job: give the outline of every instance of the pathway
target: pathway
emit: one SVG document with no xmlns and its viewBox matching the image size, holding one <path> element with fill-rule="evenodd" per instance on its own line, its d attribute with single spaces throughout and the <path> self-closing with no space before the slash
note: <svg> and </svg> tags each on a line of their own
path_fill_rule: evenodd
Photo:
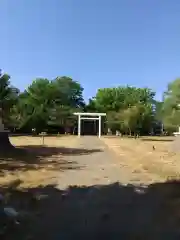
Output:
<svg viewBox="0 0 180 240">
<path fill-rule="evenodd" d="M 122 184 L 131 183 L 136 184 L 134 183 L 139 183 L 140 179 L 137 177 L 137 173 L 132 173 L 131 169 L 128 168 L 125 164 L 121 163 L 120 158 L 112 151 L 108 147 L 105 143 L 98 138 L 89 136 L 85 136 L 78 139 L 76 145 L 77 150 L 80 149 L 88 150 L 89 152 L 84 154 L 65 156 L 65 157 L 69 162 L 73 161 L 77 162 L 77 163 L 80 168 L 74 169 L 67 171 L 61 173 L 58 184 L 60 189 L 64 189 L 71 185 L 76 185 L 80 186 L 85 185 L 85 186 L 100 185 L 110 184 L 115 182 L 119 182 Z"/>
</svg>

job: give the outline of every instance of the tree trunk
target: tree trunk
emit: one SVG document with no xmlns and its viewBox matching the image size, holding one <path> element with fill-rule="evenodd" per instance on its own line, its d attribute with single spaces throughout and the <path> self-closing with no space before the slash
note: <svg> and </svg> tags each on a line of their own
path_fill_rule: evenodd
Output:
<svg viewBox="0 0 180 240">
<path fill-rule="evenodd" d="M 73 131 L 73 135 L 75 135 L 76 126 L 75 128 L 74 126 Z"/>
<path fill-rule="evenodd" d="M 8 149 L 13 148 L 13 147 L 9 140 L 8 132 L 0 132 L 0 151 Z"/>
</svg>

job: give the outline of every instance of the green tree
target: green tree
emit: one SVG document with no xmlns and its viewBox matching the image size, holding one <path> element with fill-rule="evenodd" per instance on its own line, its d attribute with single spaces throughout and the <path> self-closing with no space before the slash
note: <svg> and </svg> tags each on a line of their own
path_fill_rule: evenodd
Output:
<svg viewBox="0 0 180 240">
<path fill-rule="evenodd" d="M 55 92 L 54 98 L 56 99 L 55 102 L 61 104 L 72 107 L 73 108 L 80 108 L 85 106 L 84 100 L 82 94 L 84 89 L 81 86 L 78 82 L 68 77 L 62 76 L 64 77 L 58 77 L 54 80 L 51 83 Z"/>
<path fill-rule="evenodd" d="M 82 95 L 83 89 L 79 83 L 69 78 L 65 77 L 59 77 L 54 80 L 42 79 L 38 79 L 34 80 L 24 93 L 20 94 L 18 103 L 14 109 L 14 116 L 19 124 L 19 128 L 23 128 L 30 131 L 32 128 L 36 128 L 37 132 L 44 130 L 50 126 L 60 126 L 64 128 L 72 128 L 75 123 L 76 119 L 73 112 L 84 107 L 84 101 Z"/>
<path fill-rule="evenodd" d="M 7 74 L 2 74 L 0 71 L 0 118 L 3 123 L 7 127 L 10 119 L 9 116 L 11 107 L 12 108 L 16 101 L 18 96 L 18 89 L 11 86 L 10 83 L 10 76 Z M 8 148 L 12 147 L 12 145 L 10 143 L 7 132 L 1 131 L 0 134 L 0 151 L 3 151 Z"/>
<path fill-rule="evenodd" d="M 1 74 L 1 71 L 0 74 L 0 112 L 3 123 L 7 126 L 8 126 L 9 120 L 9 115 L 11 107 L 16 103 L 18 97 L 19 91 L 18 89 L 12 86 L 11 87 L 10 80 L 10 76 L 7 74 Z"/>
<path fill-rule="evenodd" d="M 114 132 L 117 130 L 122 130 L 122 131 L 124 130 L 123 119 L 121 116 L 121 112 L 109 111 L 107 114 L 107 127 L 111 129 L 113 133 Z"/>
<path fill-rule="evenodd" d="M 168 85 L 167 90 L 164 94 L 164 102 L 162 108 L 162 118 L 165 130 L 169 132 L 172 132 L 177 130 L 178 126 L 180 126 L 180 85 L 180 79 L 177 79 L 169 84 Z"/>
<path fill-rule="evenodd" d="M 119 86 L 121 87 L 111 88 L 99 89 L 95 97 L 91 101 L 91 106 L 94 106 L 98 111 L 102 111 L 107 113 L 108 126 L 114 129 L 119 129 L 122 131 L 127 132 L 127 128 L 130 133 L 136 131 L 139 129 L 142 131 L 148 132 L 151 127 L 154 116 L 153 113 L 154 99 L 155 93 L 147 88 L 138 88 L 127 86 L 123 87 Z"/>
<path fill-rule="evenodd" d="M 81 111 L 84 109 L 85 105 L 83 97 L 83 89 L 79 83 L 70 78 L 66 77 L 58 77 L 50 83 L 52 84 L 54 91 L 54 98 L 53 105 L 50 111 L 50 123 L 52 124 L 59 125 L 64 127 L 66 132 L 70 132 L 71 130 L 74 126 L 77 120 L 77 117 L 72 114 L 77 111 Z"/>
<path fill-rule="evenodd" d="M 53 94 L 54 92 L 51 84 L 49 80 L 40 78 L 35 80 L 34 80 L 30 86 L 21 94 L 20 94 L 18 103 L 16 107 L 17 107 L 16 111 L 19 111 L 19 128 L 21 128 L 26 127 L 29 131 L 33 128 L 37 128 L 38 131 L 42 131 L 45 127 L 47 123 L 49 116 L 49 109 L 52 105 L 53 98 Z M 15 112 L 16 116 L 17 114 L 15 110 Z"/>
<path fill-rule="evenodd" d="M 95 103 L 94 98 L 90 98 L 88 104 L 85 105 L 84 110 L 86 112 L 98 112 L 98 110 Z"/>
<path fill-rule="evenodd" d="M 127 86 L 119 86 L 121 87 L 111 88 L 99 89 L 94 99 L 97 110 L 98 109 L 106 112 L 111 111 L 117 111 L 120 109 L 125 109 L 130 106 L 133 106 L 138 103 L 146 104 L 148 103 L 152 103 L 155 95 L 156 94 L 149 89 L 147 88 L 138 88 Z"/>
</svg>

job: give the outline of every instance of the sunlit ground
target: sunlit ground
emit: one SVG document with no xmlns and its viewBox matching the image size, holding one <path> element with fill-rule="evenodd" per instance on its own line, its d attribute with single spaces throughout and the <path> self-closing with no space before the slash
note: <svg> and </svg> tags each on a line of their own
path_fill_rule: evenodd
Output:
<svg viewBox="0 0 180 240">
<path fill-rule="evenodd" d="M 6 184 L 17 179 L 23 180 L 21 186 L 26 187 L 31 187 L 53 183 L 55 183 L 59 173 L 67 168 L 70 164 L 72 165 L 74 163 L 68 163 L 63 155 L 68 149 L 73 147 L 76 141 L 76 138 L 72 136 L 64 137 L 45 137 L 43 146 L 42 137 L 21 136 L 19 137 L 10 137 L 11 143 L 17 148 L 16 151 L 9 152 L 0 156 L 0 172 L 1 170 L 0 179 L 0 185 Z"/>
<path fill-rule="evenodd" d="M 173 137 L 158 137 L 141 137 L 138 139 L 123 137 L 125 138 L 115 137 L 105 137 L 102 139 L 108 146 L 110 148 L 119 156 L 119 161 L 130 168 L 132 172 L 137 172 L 138 177 L 142 178 L 143 175 L 140 173 L 144 173 L 151 176 L 152 182 L 159 181 L 163 181 L 170 178 L 179 178 L 180 174 L 180 154 L 173 151 L 173 146 L 175 138 Z"/>
<path fill-rule="evenodd" d="M 44 185 L 52 183 L 56 183 L 56 179 L 58 178 L 61 171 L 65 171 L 71 168 L 75 168 L 75 163 L 66 161 L 66 156 L 69 151 L 72 151 L 71 148 L 77 147 L 77 137 L 75 136 L 45 137 L 44 144 L 41 137 L 19 136 L 21 137 L 11 137 L 10 139 L 13 145 L 22 150 L 23 151 L 9 153 L 5 156 L 1 156 L 0 167 L 1 171 L 0 178 L 0 184 L 5 184 L 17 179 L 23 180 L 21 185 L 26 187 L 33 186 Z M 150 182 L 158 182 L 173 178 L 179 179 L 180 167 L 180 154 L 172 151 L 172 148 L 174 137 L 140 137 L 139 139 L 114 137 L 103 137 L 102 140 L 113 151 L 119 156 L 119 163 L 122 167 L 125 166 L 129 168 L 132 173 L 136 175 L 136 178 L 139 178 L 141 183 L 149 183 L 146 178 L 151 179 Z M 131 182 L 132 175 L 128 173 L 128 178 Z"/>
</svg>

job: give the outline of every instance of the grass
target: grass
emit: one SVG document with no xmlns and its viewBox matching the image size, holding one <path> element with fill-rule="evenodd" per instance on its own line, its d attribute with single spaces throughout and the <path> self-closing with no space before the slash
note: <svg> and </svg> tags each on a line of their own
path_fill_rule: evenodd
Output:
<svg viewBox="0 0 180 240">
<path fill-rule="evenodd" d="M 141 137 L 138 139 L 128 138 L 110 137 L 106 137 L 102 140 L 119 156 L 121 156 L 120 161 L 122 163 L 130 168 L 132 173 L 137 172 L 139 178 L 143 178 L 143 176 L 148 176 L 151 182 L 162 181 L 173 178 L 179 179 L 180 175 L 180 154 L 172 151 L 174 137 Z M 147 181 L 144 179 L 140 179 L 144 182 Z"/>
</svg>

